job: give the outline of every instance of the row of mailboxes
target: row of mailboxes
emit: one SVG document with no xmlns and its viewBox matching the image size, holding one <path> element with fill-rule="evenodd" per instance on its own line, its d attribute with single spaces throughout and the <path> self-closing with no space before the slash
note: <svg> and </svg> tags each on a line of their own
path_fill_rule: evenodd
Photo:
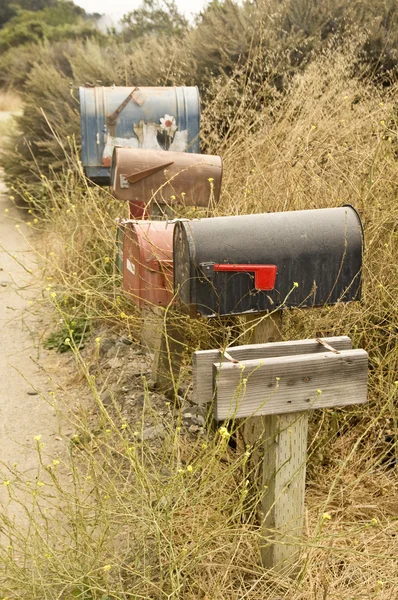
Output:
<svg viewBox="0 0 398 600">
<path fill-rule="evenodd" d="M 272 310 L 278 307 L 298 307 L 319 306 L 360 299 L 363 240 L 362 224 L 357 213 L 351 206 L 337 208 L 187 220 L 179 220 L 175 223 L 142 221 L 131 221 L 125 229 L 123 249 L 123 287 L 130 295 L 134 303 L 140 306 L 166 306 L 175 299 L 182 304 L 195 308 L 203 316 L 232 315 Z"/>
<path fill-rule="evenodd" d="M 162 206 L 173 206 L 178 205 L 202 207 L 208 207 L 210 200 L 217 202 L 220 195 L 223 169 L 222 160 L 219 156 L 197 154 L 178 152 L 135 149 L 118 147 L 114 149 L 112 164 L 110 191 L 115 198 L 129 202 L 130 211 L 130 218 L 140 219 L 148 218 L 150 211 L 150 206 L 155 203 Z"/>
<path fill-rule="evenodd" d="M 100 185 L 109 185 L 110 177 L 110 169 L 114 146 L 169 151 L 199 153 L 200 107 L 198 87 L 113 87 L 79 87 L 82 144 L 82 164 L 87 178 Z"/>
<path fill-rule="evenodd" d="M 316 306 L 358 299 L 361 290 L 362 230 L 358 215 L 352 207 L 178 221 L 176 227 L 170 222 L 122 221 L 118 227 L 118 254 L 123 273 L 123 287 L 138 305 L 166 306 L 175 298 L 181 303 L 195 308 L 197 312 L 205 316 L 239 314 L 269 310 L 279 306 Z M 222 177 L 222 161 L 220 157 L 199 155 L 199 96 L 197 88 L 113 88 L 80 88 L 82 139 L 82 161 L 87 177 L 98 183 L 111 185 L 111 192 L 116 198 L 129 202 L 130 218 L 143 219 L 151 215 L 150 204 L 204 207 L 219 200 Z"/>
</svg>

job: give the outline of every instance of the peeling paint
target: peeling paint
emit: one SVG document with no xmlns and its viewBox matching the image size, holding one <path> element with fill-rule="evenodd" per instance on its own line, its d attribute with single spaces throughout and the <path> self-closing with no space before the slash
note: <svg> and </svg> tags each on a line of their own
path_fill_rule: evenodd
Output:
<svg viewBox="0 0 398 600">
<path fill-rule="evenodd" d="M 171 144 L 169 149 L 172 151 L 181 152 L 183 152 L 187 150 L 188 142 L 188 130 L 185 130 L 181 131 L 177 131 L 175 134 L 172 144 Z"/>
<path fill-rule="evenodd" d="M 103 87 L 79 87 L 82 140 L 82 164 L 87 177 L 100 185 L 107 185 L 109 181 L 113 149 L 117 145 L 123 148 L 159 150 L 173 150 L 177 152 L 200 153 L 199 130 L 200 105 L 198 89 L 194 87 L 151 87 L 115 86 Z"/>
<path fill-rule="evenodd" d="M 135 266 L 127 257 L 126 264 L 126 266 L 129 271 L 134 275 L 135 275 L 136 271 Z"/>
<path fill-rule="evenodd" d="M 183 152 L 187 150 L 188 140 L 188 130 L 171 132 L 173 137 L 169 136 L 164 130 L 161 125 L 154 123 L 146 123 L 142 120 L 138 125 L 134 125 L 134 130 L 135 136 L 130 138 L 113 136 L 108 133 L 105 138 L 105 146 L 102 158 L 102 165 L 110 165 L 114 147 L 116 146 L 121 147 L 138 148 L 158 150 L 169 150 L 179 152 Z M 159 133 L 166 135 L 168 139 L 167 148 L 159 143 Z"/>
</svg>

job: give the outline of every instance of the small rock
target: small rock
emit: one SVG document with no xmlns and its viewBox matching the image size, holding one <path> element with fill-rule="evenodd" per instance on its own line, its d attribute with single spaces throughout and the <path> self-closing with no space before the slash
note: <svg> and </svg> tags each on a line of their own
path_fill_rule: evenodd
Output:
<svg viewBox="0 0 398 600">
<path fill-rule="evenodd" d="M 198 415 L 193 417 L 192 416 L 191 420 L 194 425 L 198 425 L 202 427 L 205 425 L 205 418 L 200 415 Z"/>
<path fill-rule="evenodd" d="M 138 440 L 141 441 L 147 441 L 158 438 L 158 439 L 162 439 L 165 437 L 165 433 L 164 429 L 161 425 L 157 425 L 155 426 L 149 427 L 144 429 L 142 433 L 138 435 Z"/>
<path fill-rule="evenodd" d="M 196 405 L 196 406 L 191 408 L 190 411 L 194 413 L 194 415 L 198 417 L 201 416 L 205 419 L 207 418 L 208 412 L 208 407 L 206 406 L 202 406 Z"/>
<path fill-rule="evenodd" d="M 35 396 L 39 394 L 40 393 L 35 390 L 30 390 L 26 392 L 28 393 L 27 394 L 31 396 Z"/>
<path fill-rule="evenodd" d="M 108 353 L 111 348 L 113 348 L 115 342 L 110 339 L 106 338 L 107 339 L 101 340 L 99 348 L 99 353 L 100 351 L 101 356 L 103 356 Z"/>
<path fill-rule="evenodd" d="M 126 393 L 130 390 L 129 389 L 127 386 L 123 386 L 122 389 L 123 392 Z"/>
<path fill-rule="evenodd" d="M 0 284 L 2 287 L 6 287 L 8 286 L 8 282 L 4 281 L 1 281 Z"/>
<path fill-rule="evenodd" d="M 111 369 L 119 369 L 124 365 L 124 361 L 121 358 L 115 357 L 110 360 L 109 360 L 108 364 Z"/>
<path fill-rule="evenodd" d="M 147 396 L 147 394 L 143 392 L 140 392 L 136 397 L 136 401 L 138 405 L 143 406 L 146 400 Z"/>
<path fill-rule="evenodd" d="M 120 342 L 128 346 L 132 345 L 132 341 L 129 337 L 125 336 L 123 336 L 120 338 Z"/>
<path fill-rule="evenodd" d="M 182 417 L 183 421 L 186 426 L 191 426 L 189 425 L 197 426 L 201 428 L 205 425 L 206 417 L 207 416 L 205 407 L 193 407 L 184 409 L 182 413 Z"/>
<path fill-rule="evenodd" d="M 105 407 L 108 407 L 112 405 L 113 401 L 111 392 L 108 390 L 106 390 L 101 394 L 100 399 L 102 403 Z"/>
<path fill-rule="evenodd" d="M 203 427 L 197 426 L 199 425 L 191 425 L 188 430 L 191 433 L 203 433 Z"/>
<path fill-rule="evenodd" d="M 109 359 L 113 358 L 119 354 L 117 346 L 114 343 L 108 350 L 105 355 L 107 359 Z"/>
<path fill-rule="evenodd" d="M 139 370 L 135 368 L 134 370 L 130 370 L 129 368 L 129 377 L 132 378 L 132 377 L 136 378 L 144 376 L 148 378 L 151 374 L 151 371 Z M 134 359 L 130 359 L 128 360 L 132 360 Z M 135 367 L 137 366 L 135 365 L 134 365 Z M 150 383 L 149 381 L 148 384 Z"/>
</svg>

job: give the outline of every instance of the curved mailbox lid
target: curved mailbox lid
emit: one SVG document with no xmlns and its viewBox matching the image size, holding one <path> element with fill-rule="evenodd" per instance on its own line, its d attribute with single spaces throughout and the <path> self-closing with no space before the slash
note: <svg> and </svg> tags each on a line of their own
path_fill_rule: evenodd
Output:
<svg viewBox="0 0 398 600">
<path fill-rule="evenodd" d="M 195 306 L 200 313 L 208 316 L 260 312 L 278 307 L 317 306 L 360 299 L 363 235 L 361 223 L 357 213 L 351 206 L 337 208 L 213 218 L 177 223 L 174 236 L 174 286 L 182 303 Z M 249 270 L 233 270 L 233 265 L 275 266 L 277 271 L 273 290 L 255 289 L 255 274 Z M 228 270 L 219 271 L 220 264 L 229 265 Z"/>
<path fill-rule="evenodd" d="M 173 299 L 173 273 L 172 242 L 174 225 L 159 221 L 155 222 L 143 221 L 130 221 L 126 223 L 123 248 L 123 289 L 130 294 L 134 304 L 141 307 L 146 305 L 159 306 L 168 306 Z"/>
<path fill-rule="evenodd" d="M 111 158 L 114 146 L 118 146 L 199 153 L 200 110 L 199 93 L 196 87 L 114 87 L 79 88 L 82 140 L 82 162 L 86 175 L 98 183 L 109 184 Z"/>
<path fill-rule="evenodd" d="M 114 149 L 111 173 L 111 194 L 118 199 L 130 201 L 130 217 L 139 219 L 145 218 L 150 202 L 154 201 L 163 204 L 182 204 L 186 206 L 193 206 L 206 207 L 212 202 L 218 202 L 221 190 L 223 167 L 222 159 L 218 156 L 172 152 L 166 153 L 162 151 L 124 148 L 118 147 Z"/>
</svg>

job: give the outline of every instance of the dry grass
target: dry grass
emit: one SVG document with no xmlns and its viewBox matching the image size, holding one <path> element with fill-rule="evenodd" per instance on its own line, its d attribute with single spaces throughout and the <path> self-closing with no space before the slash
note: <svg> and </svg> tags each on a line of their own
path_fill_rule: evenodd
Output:
<svg viewBox="0 0 398 600">
<path fill-rule="evenodd" d="M 212 136 L 208 143 L 214 151 L 222 147 L 226 171 L 222 202 L 215 212 L 222 214 L 319 208 L 351 203 L 358 209 L 364 222 L 366 239 L 363 302 L 309 311 L 292 311 L 286 314 L 283 333 L 286 340 L 328 334 L 351 335 L 355 346 L 363 346 L 370 354 L 370 404 L 348 410 L 328 410 L 312 417 L 309 442 L 306 529 L 302 545 L 302 571 L 298 580 L 262 569 L 258 551 L 260 533 L 253 519 L 247 519 L 247 457 L 229 450 L 224 437 L 217 432 L 189 441 L 179 428 L 179 409 L 168 406 L 170 414 L 160 418 L 152 411 L 144 379 L 145 399 L 142 422 L 124 421 L 117 403 L 107 410 L 100 401 L 100 382 L 74 344 L 72 328 L 67 329 L 79 372 L 90 395 L 95 417 L 88 418 L 84 410 L 76 412 L 74 426 L 80 431 L 83 442 L 72 446 L 71 463 L 64 468 L 73 473 L 73 492 L 64 487 L 52 468 L 47 470 L 53 481 L 39 493 L 53 498 L 51 521 L 31 511 L 32 532 L 28 540 L 13 526 L 8 526 L 14 552 L 2 548 L 3 570 L 0 574 L 0 590 L 6 597 L 99 600 L 135 598 L 290 600 L 390 600 L 398 596 L 398 484 L 396 460 L 398 372 L 397 321 L 398 240 L 396 87 L 380 91 L 363 78 L 354 50 L 323 56 L 296 79 L 286 96 L 258 113 L 256 126 L 249 130 L 244 112 L 238 104 L 226 138 Z M 72 159 L 62 181 L 43 179 L 43 202 L 30 198 L 42 211 L 31 215 L 31 226 L 45 232 L 46 241 L 40 256 L 46 280 L 45 302 L 51 301 L 66 324 L 77 317 L 112 324 L 137 336 L 139 318 L 119 292 L 119 280 L 113 266 L 115 226 L 112 219 L 125 210 L 103 191 L 88 187 Z M 147 414 L 163 423 L 166 439 L 152 446 L 139 441 L 139 434 Z M 214 103 L 206 109 L 204 129 L 209 132 L 228 94 L 228 85 L 213 90 Z M 211 326 L 198 322 L 189 349 L 211 345 Z M 16 474 L 9 487 L 23 484 L 23 475 Z M 58 404 L 72 402 L 66 389 Z"/>
</svg>

